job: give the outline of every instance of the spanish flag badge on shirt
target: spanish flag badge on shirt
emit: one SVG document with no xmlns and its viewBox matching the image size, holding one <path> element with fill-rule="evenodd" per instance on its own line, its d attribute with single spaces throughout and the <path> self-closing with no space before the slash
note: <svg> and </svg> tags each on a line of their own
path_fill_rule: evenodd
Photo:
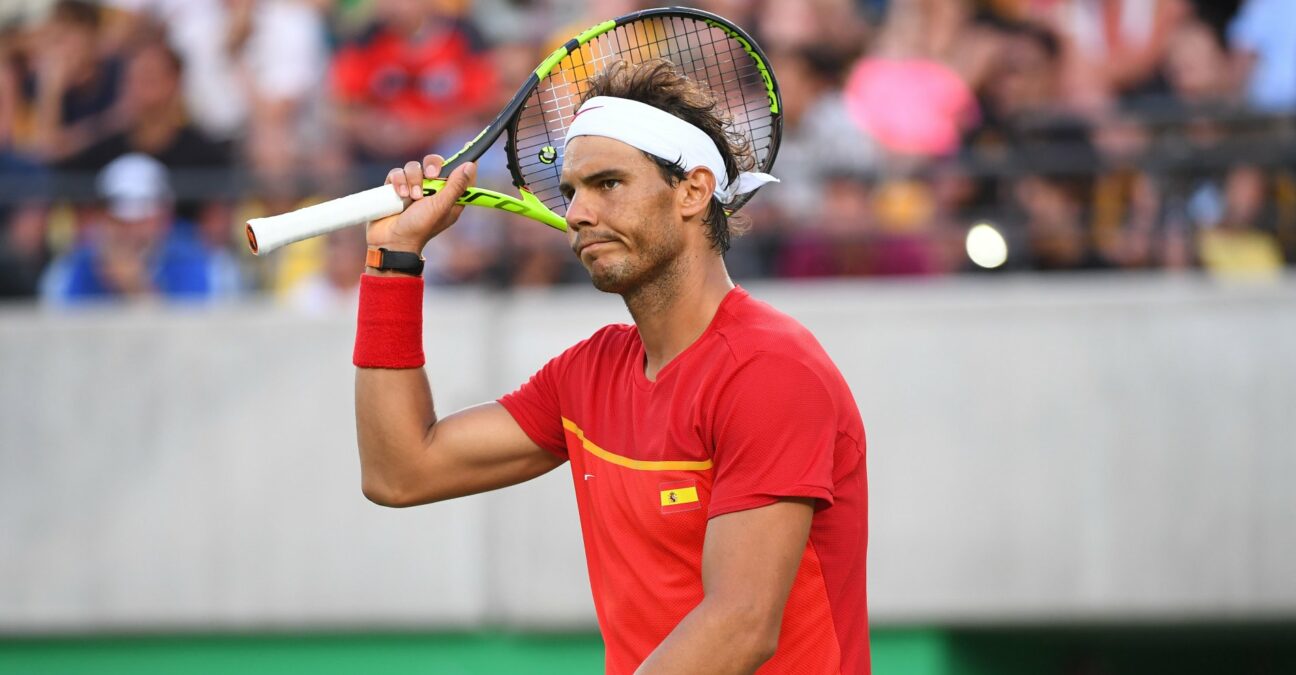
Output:
<svg viewBox="0 0 1296 675">
<path fill-rule="evenodd" d="M 695 510 L 701 508 L 696 484 L 696 480 L 686 480 L 684 481 L 667 482 L 659 484 L 661 513 L 665 514 Z"/>
</svg>

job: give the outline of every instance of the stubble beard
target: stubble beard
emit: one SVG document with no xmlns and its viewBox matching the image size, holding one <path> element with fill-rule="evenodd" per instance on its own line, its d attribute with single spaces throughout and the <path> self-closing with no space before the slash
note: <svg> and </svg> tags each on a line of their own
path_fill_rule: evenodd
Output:
<svg viewBox="0 0 1296 675">
<path fill-rule="evenodd" d="M 653 240 L 641 243 L 638 255 L 626 255 L 612 264 L 600 268 L 592 266 L 589 270 L 594 287 L 603 292 L 620 294 L 631 309 L 636 307 L 647 308 L 668 304 L 677 294 L 684 247 L 681 235 L 675 227 L 657 225 L 641 228 L 640 232 L 651 232 L 653 226 L 658 230 Z"/>
</svg>

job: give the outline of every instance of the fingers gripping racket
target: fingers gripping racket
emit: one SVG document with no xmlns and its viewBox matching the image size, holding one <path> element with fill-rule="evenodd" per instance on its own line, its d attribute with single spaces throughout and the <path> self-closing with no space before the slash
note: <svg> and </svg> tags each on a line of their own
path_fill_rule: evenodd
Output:
<svg viewBox="0 0 1296 675">
<path fill-rule="evenodd" d="M 563 216 L 568 205 L 558 188 L 565 134 L 591 79 L 617 60 L 638 63 L 655 59 L 668 59 L 685 75 L 706 84 L 714 93 L 719 107 L 728 114 L 736 130 L 746 135 L 756 160 L 754 170 L 768 173 L 776 155 L 782 131 L 781 101 L 774 75 L 759 47 L 743 30 L 717 15 L 685 7 L 642 10 L 595 26 L 567 41 L 541 63 L 491 124 L 446 161 L 441 174 L 448 176 L 456 166 L 480 158 L 505 132 L 508 165 L 518 196 L 471 186 L 458 200 L 459 204 L 495 208 L 530 218 L 560 230 L 567 230 Z M 252 253 L 263 254 L 287 244 L 402 212 L 407 204 L 389 184 L 282 215 L 249 220 L 246 231 Z M 423 194 L 431 195 L 446 187 L 444 178 L 423 180 Z M 738 196 L 727 208 L 737 211 L 755 192 Z"/>
</svg>

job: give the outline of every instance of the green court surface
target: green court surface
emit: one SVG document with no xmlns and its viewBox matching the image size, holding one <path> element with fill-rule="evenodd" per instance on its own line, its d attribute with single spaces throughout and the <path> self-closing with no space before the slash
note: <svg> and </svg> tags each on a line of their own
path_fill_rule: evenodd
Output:
<svg viewBox="0 0 1296 675">
<path fill-rule="evenodd" d="M 287 673 L 322 675 L 366 674 L 491 675 L 502 673 L 580 675 L 601 673 L 603 643 L 595 633 L 548 634 L 495 632 L 457 633 L 361 633 L 67 636 L 26 637 L 0 636 L 0 675 L 265 675 Z M 1296 630 L 1287 625 L 1249 628 L 1160 628 L 939 630 L 923 628 L 889 628 L 872 630 L 873 672 L 878 675 L 1029 675 L 1087 673 L 1110 675 L 1296 673 Z"/>
<path fill-rule="evenodd" d="M 520 634 L 485 632 L 481 633 L 277 635 L 273 634 L 97 636 L 21 638 L 0 638 L 0 675 L 196 675 L 310 673 L 314 675 L 386 674 L 485 675 L 520 673 L 531 675 L 593 675 L 602 672 L 603 643 L 596 634 Z M 943 645 L 939 635 L 908 631 L 894 635 L 884 632 L 873 637 L 875 672 L 942 673 Z"/>
<path fill-rule="evenodd" d="M 552 635 L 489 633 L 410 633 L 406 634 L 294 634 L 166 635 L 95 637 L 0 638 L 0 673 L 7 675 L 196 675 L 309 673 L 315 675 L 374 674 L 481 675 L 499 673 L 571 674 L 601 672 L 603 643 L 596 634 Z"/>
</svg>

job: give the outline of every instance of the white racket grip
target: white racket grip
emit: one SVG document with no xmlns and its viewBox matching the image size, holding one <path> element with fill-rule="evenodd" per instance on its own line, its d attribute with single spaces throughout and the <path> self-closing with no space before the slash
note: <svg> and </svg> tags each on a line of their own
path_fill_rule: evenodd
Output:
<svg viewBox="0 0 1296 675">
<path fill-rule="evenodd" d="M 261 255 L 291 243 L 399 213 L 404 210 L 406 203 L 397 193 L 393 185 L 389 184 L 276 216 L 248 220 L 246 231 L 250 248 L 254 254 Z"/>
</svg>

